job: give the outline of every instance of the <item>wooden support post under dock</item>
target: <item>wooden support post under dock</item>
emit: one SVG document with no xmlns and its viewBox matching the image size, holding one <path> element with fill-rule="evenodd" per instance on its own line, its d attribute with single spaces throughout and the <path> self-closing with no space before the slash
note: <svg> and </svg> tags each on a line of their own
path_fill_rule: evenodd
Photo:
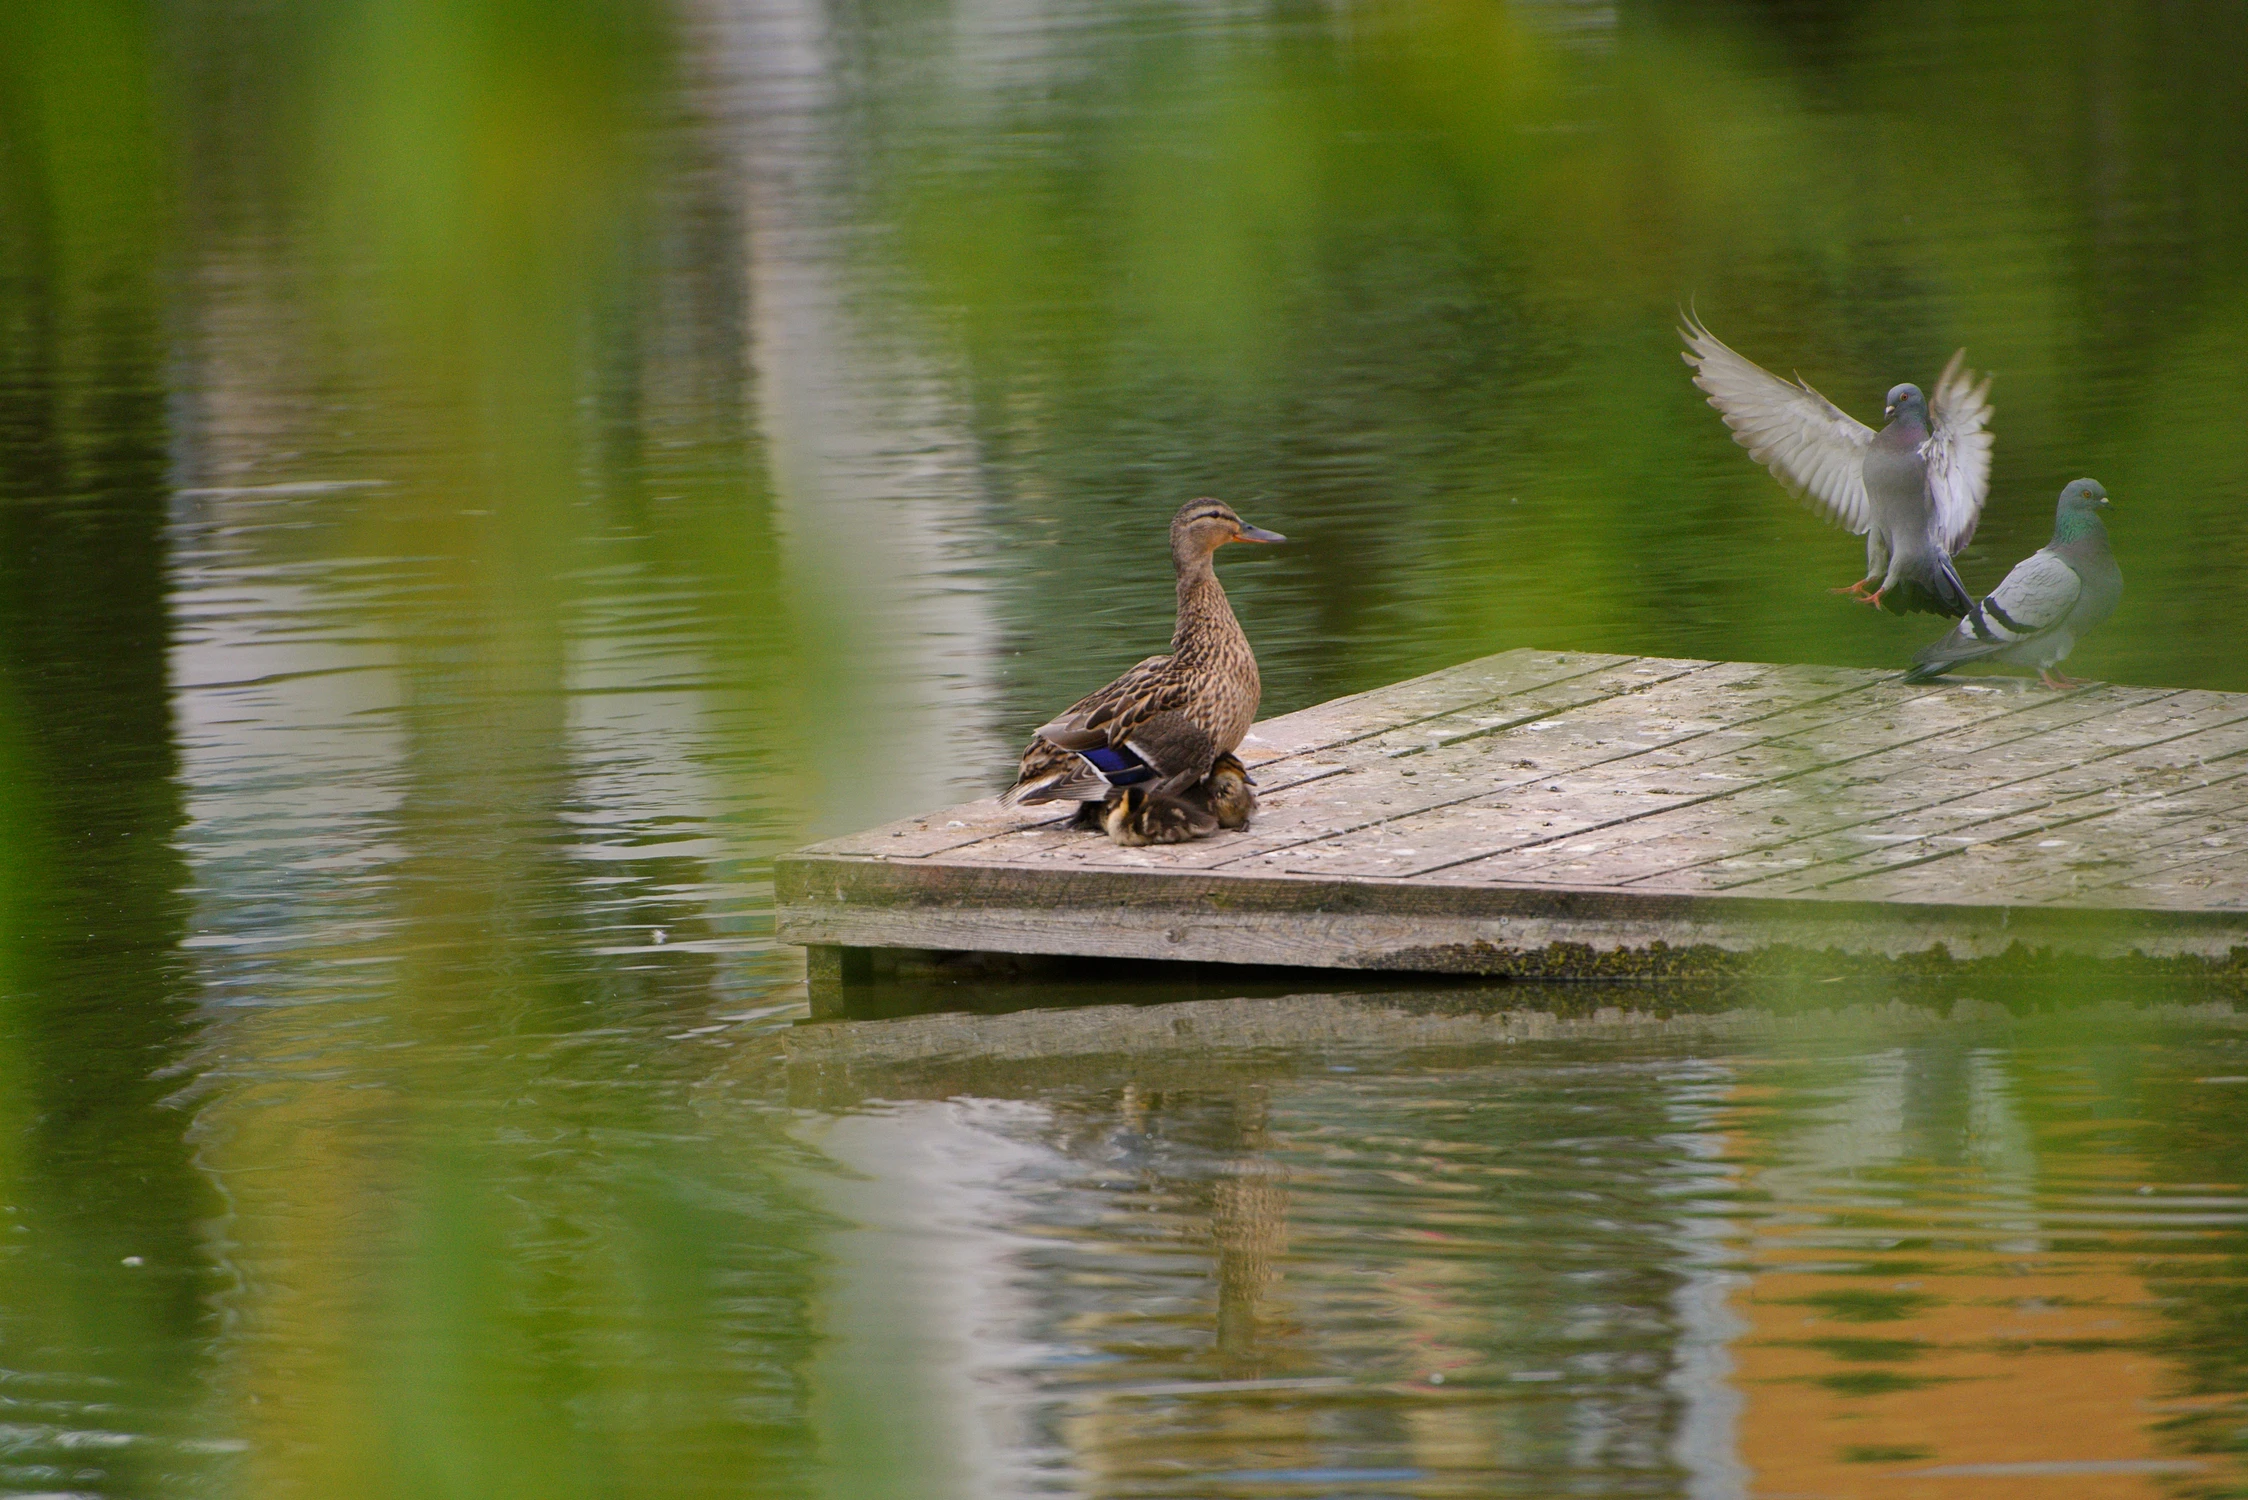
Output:
<svg viewBox="0 0 2248 1500">
<path fill-rule="evenodd" d="M 1060 812 L 979 801 L 804 849 L 778 865 L 778 925 L 782 940 L 838 951 L 823 960 L 847 983 L 855 949 L 930 949 L 1539 976 L 1661 974 L 1686 962 L 1783 948 L 1891 961 L 1942 947 L 1955 960 L 1996 956 L 2014 946 L 2085 957 L 2248 962 L 2248 694 L 2103 685 L 2067 692 L 1991 676 L 1907 686 L 1896 672 L 1516 650 L 1262 722 L 1242 747 L 1263 805 L 1252 827 L 1189 844 L 1132 849 L 1066 827 Z"/>
</svg>

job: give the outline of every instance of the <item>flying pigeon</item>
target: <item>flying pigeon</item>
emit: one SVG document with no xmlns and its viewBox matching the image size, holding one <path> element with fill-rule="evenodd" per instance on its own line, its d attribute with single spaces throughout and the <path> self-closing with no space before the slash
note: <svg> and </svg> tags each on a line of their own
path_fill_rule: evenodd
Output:
<svg viewBox="0 0 2248 1500">
<path fill-rule="evenodd" d="M 1970 613 L 1974 605 L 1951 560 L 1972 538 L 1987 494 L 1990 465 L 1988 383 L 1963 368 L 1964 349 L 1947 364 L 1930 403 L 1912 383 L 1893 386 L 1885 401 L 1886 426 L 1877 432 L 1844 413 L 1806 383 L 1783 381 L 1731 350 L 1688 313 L 1681 329 L 1695 381 L 1742 445 L 1794 495 L 1808 494 L 1829 519 L 1867 538 L 1867 574 L 1860 582 L 1833 590 L 1897 612 L 1923 611 L 1955 617 Z"/>
<path fill-rule="evenodd" d="M 1975 612 L 1960 621 L 1950 634 L 1919 651 L 1905 681 L 1927 681 L 1966 661 L 1989 658 L 2037 667 L 2045 685 L 2065 689 L 2083 685 L 2051 670 L 2069 654 L 2077 638 L 2111 614 L 2122 594 L 2122 577 L 2110 549 L 2101 513 L 2111 506 L 2102 487 L 2092 479 L 2078 479 L 2061 491 L 2052 542 L 2014 567 Z"/>
</svg>

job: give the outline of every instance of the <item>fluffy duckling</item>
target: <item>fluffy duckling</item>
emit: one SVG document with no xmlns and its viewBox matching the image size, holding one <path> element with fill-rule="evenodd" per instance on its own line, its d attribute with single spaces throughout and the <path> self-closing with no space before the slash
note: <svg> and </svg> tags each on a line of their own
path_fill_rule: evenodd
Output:
<svg viewBox="0 0 2248 1500">
<path fill-rule="evenodd" d="M 1118 790 L 1135 785 L 1157 800 L 1182 797 L 1192 801 L 1217 754 L 1206 732 L 1181 712 L 1168 711 L 1154 715 L 1138 727 L 1123 752 L 1095 746 L 1076 752 L 1109 783 L 1101 801 L 1081 801 L 1069 826 L 1076 830 L 1100 832 L 1106 829 L 1106 817 Z"/>
<path fill-rule="evenodd" d="M 1141 784 L 1120 788 L 1103 807 L 1101 825 L 1115 843 L 1126 846 L 1180 843 L 1206 836 L 1218 828 L 1218 820 L 1208 811 L 1183 798 L 1153 793 Z"/>
<path fill-rule="evenodd" d="M 1207 776 L 1186 794 L 1211 814 L 1222 829 L 1238 829 L 1247 826 L 1258 805 L 1253 782 L 1241 761 L 1231 751 L 1217 756 Z"/>
</svg>

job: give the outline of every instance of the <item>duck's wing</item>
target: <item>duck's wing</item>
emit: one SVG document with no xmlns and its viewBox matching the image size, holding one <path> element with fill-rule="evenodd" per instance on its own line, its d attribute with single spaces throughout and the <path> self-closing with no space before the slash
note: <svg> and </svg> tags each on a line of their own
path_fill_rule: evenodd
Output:
<svg viewBox="0 0 2248 1500">
<path fill-rule="evenodd" d="M 2066 622 L 2083 592 L 2083 580 L 2063 558 L 2047 547 L 2015 566 L 1976 611 L 1961 621 L 1950 634 L 1925 648 L 1916 657 L 1916 672 L 1932 674 L 1954 664 L 1987 657 L 2052 631 Z"/>
<path fill-rule="evenodd" d="M 1970 543 L 1988 493 L 1993 437 L 1987 426 L 1992 413 L 1988 398 L 1990 380 L 1965 367 L 1963 348 L 1953 355 L 1939 380 L 1930 404 L 1931 435 L 1923 449 L 1934 527 L 1946 552 L 1956 554 Z"/>
<path fill-rule="evenodd" d="M 1072 750 L 1100 745 L 1122 746 L 1132 729 L 1155 714 L 1176 706 L 1185 698 L 1186 684 L 1171 675 L 1172 658 L 1168 655 L 1147 657 L 1034 732 L 1037 737 Z"/>
<path fill-rule="evenodd" d="M 1102 802 L 1112 788 L 1109 782 L 1080 755 L 1062 749 L 1043 739 L 1033 739 L 1022 755 L 1016 781 L 998 797 L 1003 808 L 1054 801 Z"/>
<path fill-rule="evenodd" d="M 1037 730 L 1024 751 L 1016 783 L 1000 796 L 1002 806 L 1057 800 L 1093 801 L 1104 798 L 1113 785 L 1085 755 L 1113 751 L 1133 751 L 1135 734 L 1151 721 L 1185 704 L 1188 685 L 1171 675 L 1171 656 L 1148 657 Z M 1160 764 L 1155 756 L 1141 756 L 1152 764 Z"/>
<path fill-rule="evenodd" d="M 1867 532 L 1872 508 L 1862 478 L 1863 455 L 1876 434 L 1798 378 L 1794 384 L 1776 377 L 1724 345 L 1690 313 L 1680 330 L 1688 349 L 1681 357 L 1697 371 L 1693 379 L 1752 458 L 1765 465 L 1790 493 L 1808 498 L 1830 519 L 1856 535 Z"/>
<path fill-rule="evenodd" d="M 1127 733 L 1125 747 L 1154 770 L 1161 779 L 1155 790 L 1161 795 L 1172 795 L 1208 776 L 1218 753 L 1209 733 L 1186 713 L 1176 709 L 1168 709 L 1148 716 Z"/>
</svg>

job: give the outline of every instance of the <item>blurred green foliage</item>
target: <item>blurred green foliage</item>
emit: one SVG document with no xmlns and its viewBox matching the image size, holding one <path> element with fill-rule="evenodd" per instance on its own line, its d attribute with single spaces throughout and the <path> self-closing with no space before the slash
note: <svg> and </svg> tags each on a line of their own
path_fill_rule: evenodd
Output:
<svg viewBox="0 0 2248 1500">
<path fill-rule="evenodd" d="M 1811 586 L 1852 572 L 1857 544 L 1818 525 L 1736 449 L 1676 363 L 1675 310 L 1689 299 L 1738 348 L 1870 417 L 1889 382 L 1930 378 L 1957 344 L 1997 377 L 1997 484 L 1968 575 L 1984 588 L 2049 535 L 2054 495 L 2087 472 L 2120 496 L 2115 532 L 2131 589 L 2122 615 L 2082 650 L 2089 670 L 2124 680 L 2248 688 L 2233 638 L 2248 474 L 2217 413 L 2237 403 L 2248 266 L 2248 210 L 2234 164 L 2248 144 L 2248 107 L 2225 85 L 2248 40 L 2222 6 L 2106 7 L 1983 3 L 1909 21 L 1874 6 L 1625 5 L 1601 28 L 1570 7 L 1403 0 L 1240 28 L 1104 25 L 1062 62 L 975 65 L 973 46 L 923 11 L 898 28 L 874 209 L 906 228 L 890 266 L 963 353 L 997 495 L 1021 518 L 1059 516 L 1073 539 L 1017 604 L 1029 640 L 1043 611 L 1137 593 L 1124 660 L 1159 627 L 1161 551 L 1145 544 L 1147 495 L 1215 490 L 1259 507 L 1308 545 L 1249 584 L 1271 693 L 1287 706 L 1518 644 L 1878 665 L 1903 660 L 1929 627 L 1836 607 Z M 1079 679 L 1040 657 L 1026 663 L 1020 717 Z M 909 70 L 904 58 L 950 45 L 963 62 Z M 2219 631 L 2172 629 L 2181 612 L 2227 621 Z"/>
<path fill-rule="evenodd" d="M 1962 344 L 1999 375 L 1998 489 L 1970 577 L 1986 583 L 2041 539 L 2059 483 L 2092 472 L 2111 488 L 2130 597 L 2078 662 L 2094 675 L 2248 689 L 2240 651 L 2248 462 L 2236 437 L 2248 312 L 2246 35 L 2225 7 L 1977 4 L 1913 18 L 1868 5 L 1625 4 L 1591 27 L 1570 6 L 1419 0 L 1197 16 L 1158 2 L 1034 12 L 1016 34 L 968 9 L 904 0 L 815 12 L 816 102 L 737 109 L 711 81 L 788 93 L 785 68 L 698 9 L 624 0 L 22 0 L 0 8 L 0 1139 L 2 1359 L 79 1405 L 11 1454 L 106 1492 L 336 1496 L 897 1493 L 888 1459 L 820 1451 L 811 1416 L 823 1233 L 782 1114 L 724 1107 L 724 1073 L 687 1040 L 741 977 L 685 940 L 655 958 L 633 948 L 658 920 L 720 947 L 702 891 L 756 889 L 762 854 L 865 791 L 832 773 L 859 647 L 919 628 L 836 601 L 816 509 L 788 515 L 764 454 L 754 342 L 751 260 L 796 230 L 748 180 L 792 130 L 816 142 L 838 302 L 934 368 L 972 454 L 972 578 L 991 583 L 998 700 L 953 706 L 1001 741 L 1164 639 L 1171 604 L 1160 522 L 1188 494 L 1218 492 L 1300 544 L 1229 572 L 1281 709 L 1514 644 L 1891 664 L 1928 630 L 1828 602 L 1857 559 L 1735 451 L 1676 363 L 1672 316 L 1691 297 L 1729 341 L 1856 409 Z M 192 865 L 176 655 L 203 635 L 176 614 L 194 491 L 300 479 L 369 481 L 227 541 L 243 579 L 302 586 L 395 656 L 397 772 L 381 814 L 391 861 L 369 881 Z M 573 864 L 583 664 L 635 610 L 691 641 L 719 743 L 679 749 L 725 813 L 728 852 Z M 2187 1340 L 2206 1381 L 2225 1381 L 2232 1303 L 2200 1286 Z M 73 1478 L 64 1429 L 97 1421 L 145 1435 Z M 840 341 L 822 350 L 879 407 L 893 370 Z M 2217 1114 L 2189 1120 L 2178 1170 L 2215 1178 Z M 954 588 L 947 538 L 900 591 Z"/>
<path fill-rule="evenodd" d="M 570 936 L 579 878 L 555 856 L 572 637 L 614 601 L 585 548 L 623 535 L 638 566 L 709 609 L 699 645 L 756 760 L 751 804 L 786 805 L 792 757 L 791 627 L 770 606 L 775 546 L 737 353 L 715 388 L 648 421 L 635 382 L 660 365 L 649 286 L 667 283 L 671 17 L 645 4 L 12 5 L 0 19 L 0 520 L 0 1200 L 26 1242 L 0 1263 L 0 1359 L 53 1398 L 10 1450 L 9 1484 L 43 1472 L 101 1492 L 323 1496 L 802 1494 L 810 1473 L 801 1392 L 809 1219 L 753 1120 L 719 1147 L 701 1142 L 681 1083 L 628 1093 L 606 1086 L 629 1066 L 598 1039 L 676 1025 L 673 1008 L 709 1004 L 712 965 L 683 952 L 669 988 L 634 998 Z M 404 859 L 368 923 L 337 937 L 300 928 L 239 1010 L 194 1010 L 209 976 L 182 946 L 212 912 L 190 912 L 168 658 L 178 634 L 166 572 L 173 485 L 283 478 L 379 475 L 379 497 L 349 491 L 316 528 L 275 528 L 266 560 L 402 558 L 387 587 L 358 595 L 359 629 L 400 649 Z M 71 1429 L 107 1425 L 134 1435 L 90 1464 Z"/>
</svg>

